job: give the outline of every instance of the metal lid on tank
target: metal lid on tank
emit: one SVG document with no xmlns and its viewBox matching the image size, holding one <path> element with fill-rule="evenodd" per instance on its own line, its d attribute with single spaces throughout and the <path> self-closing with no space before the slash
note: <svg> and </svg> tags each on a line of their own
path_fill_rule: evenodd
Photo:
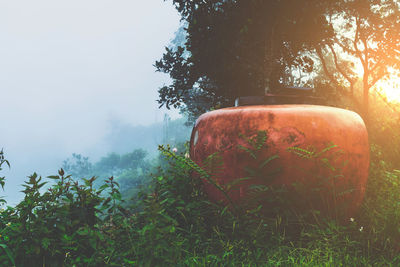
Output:
<svg viewBox="0 0 400 267">
<path fill-rule="evenodd" d="M 296 87 L 282 87 L 284 88 L 279 88 L 279 92 L 275 93 L 268 93 L 263 96 L 250 96 L 238 97 L 235 101 L 235 106 L 262 105 L 270 105 L 293 104 L 307 104 L 322 105 L 324 101 L 324 98 L 314 96 L 314 91 L 312 88 Z"/>
</svg>

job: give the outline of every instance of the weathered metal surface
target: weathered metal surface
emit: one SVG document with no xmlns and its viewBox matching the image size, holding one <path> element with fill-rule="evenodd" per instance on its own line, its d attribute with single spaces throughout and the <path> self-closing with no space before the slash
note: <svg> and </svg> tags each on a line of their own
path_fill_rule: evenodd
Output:
<svg viewBox="0 0 400 267">
<path fill-rule="evenodd" d="M 238 202 L 247 197 L 250 184 L 282 184 L 290 186 L 297 182 L 303 183 L 310 186 L 323 184 L 321 179 L 330 180 L 324 186 L 332 186 L 337 190 L 343 191 L 335 201 L 341 202 L 349 206 L 349 213 L 354 212 L 361 204 L 364 194 L 368 175 L 369 161 L 369 148 L 367 131 L 363 122 L 359 115 L 350 111 L 331 107 L 312 105 L 260 105 L 228 108 L 212 111 L 204 114 L 199 117 L 193 129 L 190 145 L 190 157 L 201 166 L 208 156 L 216 152 L 221 155 L 224 163 L 222 172 L 215 176 L 216 181 L 222 185 L 226 185 L 238 178 L 249 176 L 245 170 L 246 166 L 255 167 L 255 161 L 243 149 L 238 149 L 238 145 L 249 146 L 240 134 L 249 137 L 254 137 L 258 131 L 265 131 L 267 135 L 265 146 L 261 153 L 261 158 L 266 159 L 274 155 L 279 155 L 277 159 L 271 160 L 266 168 L 265 175 L 281 166 L 281 170 L 276 176 L 247 181 L 238 185 L 238 190 L 231 190 L 229 194 L 233 201 Z M 225 201 L 225 197 L 211 184 L 205 182 L 205 189 L 212 201 Z M 296 154 L 296 147 L 312 152 L 308 157 Z"/>
</svg>

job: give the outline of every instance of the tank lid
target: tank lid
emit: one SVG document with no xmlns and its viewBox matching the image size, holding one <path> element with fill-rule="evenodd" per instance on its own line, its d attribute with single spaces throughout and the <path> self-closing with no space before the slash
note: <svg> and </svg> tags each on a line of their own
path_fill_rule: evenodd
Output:
<svg viewBox="0 0 400 267">
<path fill-rule="evenodd" d="M 292 104 L 305 104 L 324 105 L 324 99 L 320 97 L 316 97 L 314 94 L 314 89 L 305 87 L 281 87 L 275 88 L 275 90 L 269 90 L 265 95 L 261 96 L 246 96 L 238 97 L 235 101 L 235 106 L 258 105 L 269 105 Z"/>
<path fill-rule="evenodd" d="M 305 87 L 280 87 L 272 91 L 269 91 L 267 92 L 275 95 L 288 95 L 305 96 L 312 95 L 314 94 L 314 90 L 313 88 Z"/>
<path fill-rule="evenodd" d="M 293 104 L 305 104 L 320 105 L 324 105 L 324 99 L 319 97 L 307 96 L 280 95 L 267 94 L 264 96 L 252 96 L 240 97 L 235 100 L 235 107 L 241 106 L 256 105 L 272 105 Z"/>
</svg>

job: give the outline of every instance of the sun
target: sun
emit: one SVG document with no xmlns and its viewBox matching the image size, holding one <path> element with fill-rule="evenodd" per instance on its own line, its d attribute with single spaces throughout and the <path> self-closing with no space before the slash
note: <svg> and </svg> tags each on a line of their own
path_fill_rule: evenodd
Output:
<svg viewBox="0 0 400 267">
<path fill-rule="evenodd" d="M 400 104 L 400 71 L 397 71 L 391 68 L 390 70 L 389 68 L 389 73 L 388 77 L 384 79 L 377 82 L 371 89 L 371 90 L 372 95 L 375 91 L 387 101 L 393 103 Z M 364 71 L 364 70 L 361 64 L 355 64 L 354 66 L 354 70 L 357 75 L 360 79 L 362 79 Z"/>
<path fill-rule="evenodd" d="M 382 96 L 386 98 L 388 102 L 400 104 L 400 78 L 399 76 L 394 74 L 390 74 L 388 78 L 384 80 L 378 82 L 374 87 Z"/>
</svg>

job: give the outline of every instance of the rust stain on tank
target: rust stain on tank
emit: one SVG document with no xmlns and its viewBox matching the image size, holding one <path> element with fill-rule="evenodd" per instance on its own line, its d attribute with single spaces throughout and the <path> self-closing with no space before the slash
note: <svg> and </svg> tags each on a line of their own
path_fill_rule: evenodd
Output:
<svg viewBox="0 0 400 267">
<path fill-rule="evenodd" d="M 269 114 L 268 112 L 268 122 L 271 124 L 275 123 L 274 122 L 275 116 L 271 111 Z"/>
</svg>

